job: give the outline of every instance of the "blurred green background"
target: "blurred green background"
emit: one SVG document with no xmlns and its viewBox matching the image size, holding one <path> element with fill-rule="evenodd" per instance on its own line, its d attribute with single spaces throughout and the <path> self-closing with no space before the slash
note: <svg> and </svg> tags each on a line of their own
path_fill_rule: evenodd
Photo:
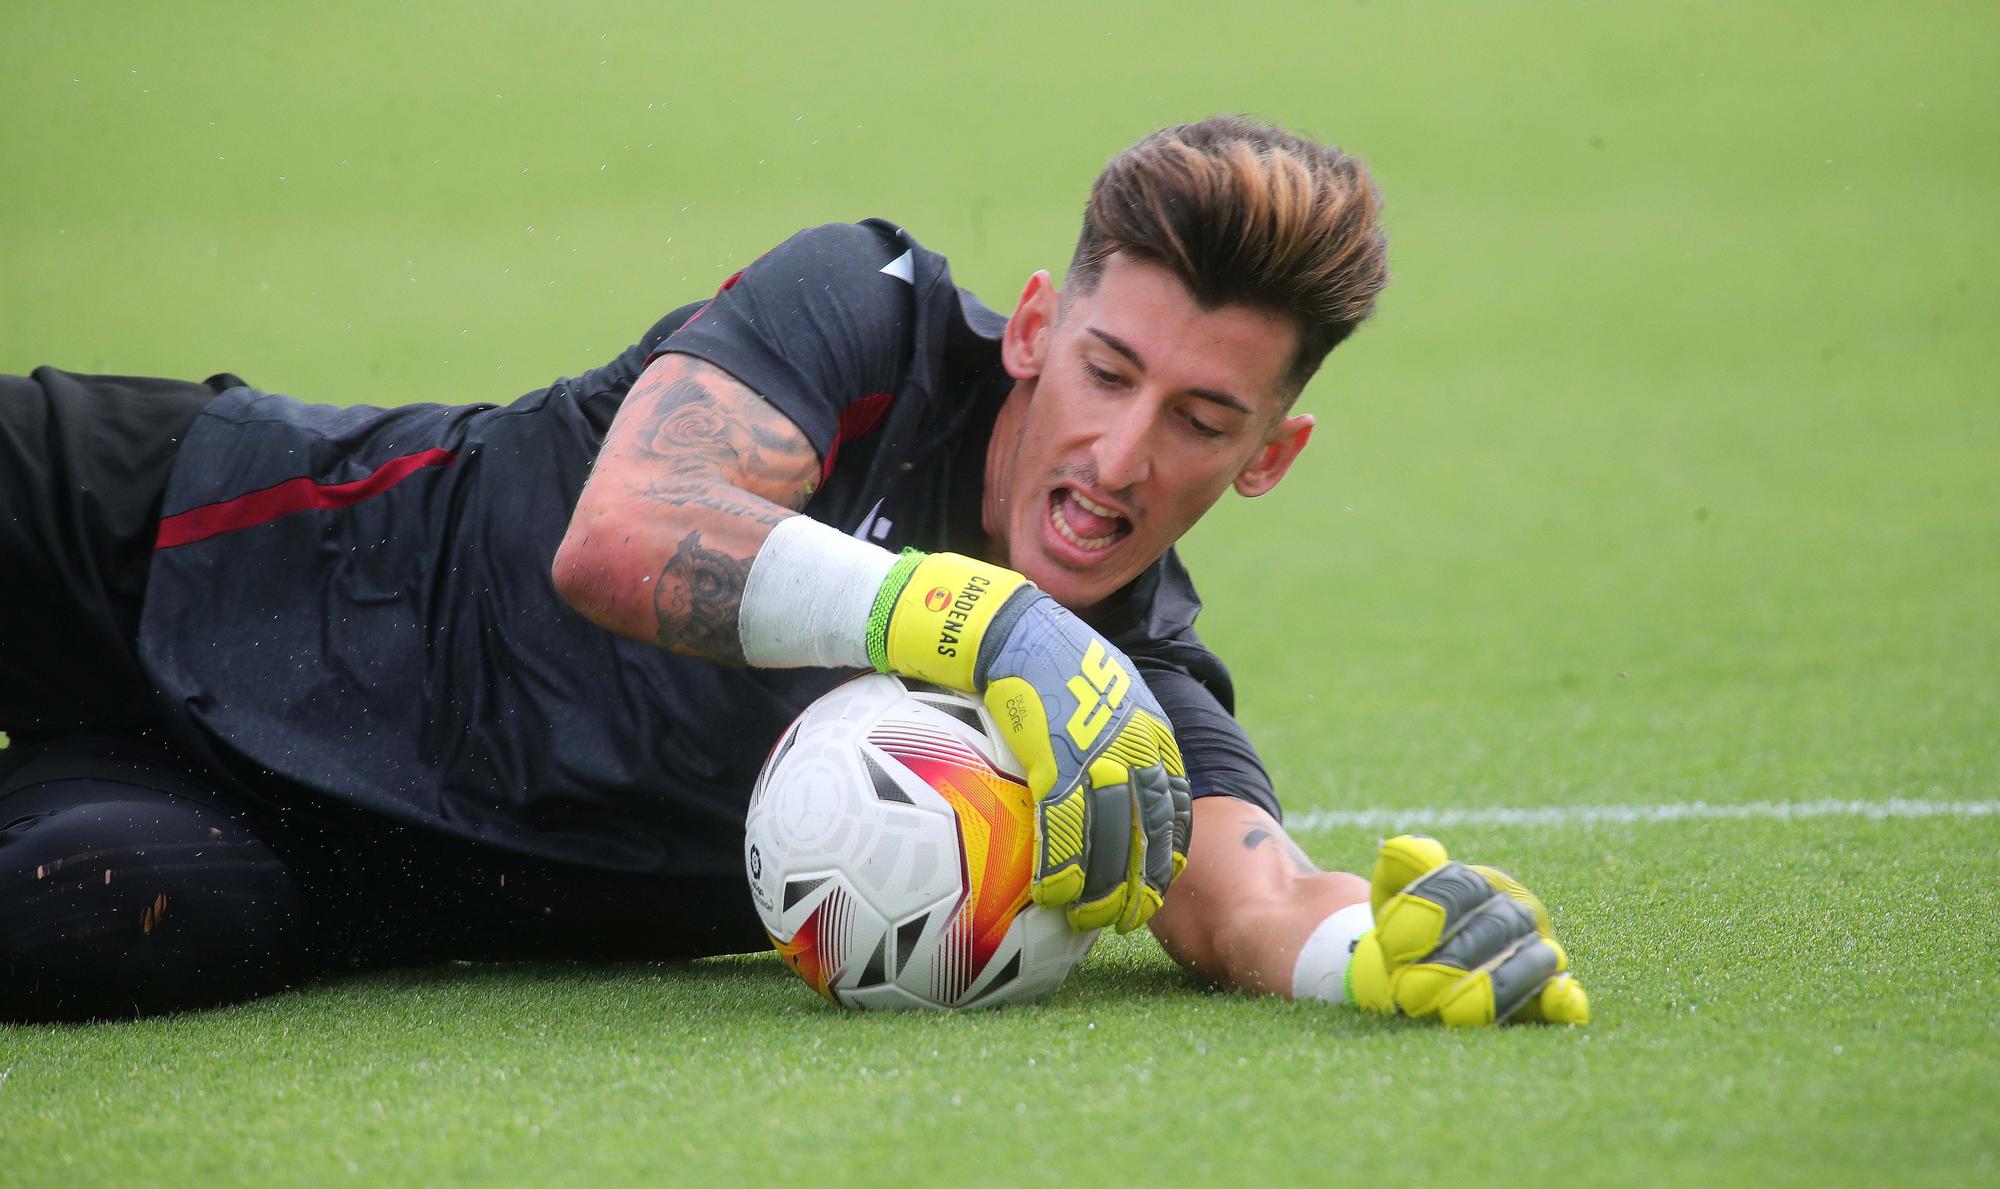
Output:
<svg viewBox="0 0 2000 1189">
<path fill-rule="evenodd" d="M 1186 545 L 1211 608 L 1202 626 L 1243 677 L 1243 708 L 1294 806 L 1994 790 L 2000 699 L 2000 402 L 1989 370 L 1996 306 L 2000 22 L 1990 4 L 1355 4 L 740 5 L 377 3 L 4 6 L 0 40 L 13 49 L 0 100 L 0 364 L 190 376 L 230 369 L 265 387 L 335 402 L 502 400 L 593 364 L 799 226 L 882 214 L 952 258 L 960 281 L 1005 309 L 1029 272 L 1065 262 L 1088 181 L 1108 156 L 1154 127 L 1221 111 L 1251 112 L 1363 154 L 1387 195 L 1394 279 L 1377 321 L 1334 356 L 1306 399 L 1324 423 L 1301 471 L 1260 505 L 1231 500 Z"/>
<path fill-rule="evenodd" d="M 1322 424 L 1299 470 L 1262 501 L 1227 500 L 1184 546 L 1209 605 L 1201 628 L 1237 671 L 1242 712 L 1293 810 L 1913 798 L 1991 804 L 2000 787 L 2000 401 L 1990 367 L 2000 312 L 2000 10 L 1991 4 L 881 4 L 0 4 L 0 367 L 244 376 L 260 386 L 333 402 L 501 401 L 592 365 L 801 225 L 882 214 L 952 258 L 959 280 L 1004 310 L 1030 271 L 1065 263 L 1088 182 L 1107 157 L 1154 127 L 1224 111 L 1254 113 L 1366 156 L 1387 196 L 1394 280 L 1376 321 L 1335 354 L 1305 399 Z M 698 1174 L 1027 1180 L 1014 1129 L 941 1106 L 959 1094 L 1010 1105 L 1046 1164 L 1115 1183 L 1164 1151 L 1189 1175 L 1300 1180 L 1340 1167 L 1371 1177 L 1521 1180 L 1961 1183 L 1995 1173 L 1993 1001 L 2000 818 L 1453 830 L 1452 845 L 1517 869 L 1550 898 L 1599 1004 L 1591 1032 L 1463 1037 L 1188 992 L 1148 940 L 1108 943 L 1054 1005 L 970 1022 L 835 1019 L 766 960 L 633 974 L 437 972 L 345 984 L 231 1011 L 128 1028 L 0 1030 L 0 1182 L 81 1165 L 115 1180 L 363 1169 L 396 1178 Z M 1302 839 L 1329 866 L 1365 866 L 1373 834 L 1335 826 Z M 729 1131 L 777 1115 L 798 1143 Z"/>
</svg>

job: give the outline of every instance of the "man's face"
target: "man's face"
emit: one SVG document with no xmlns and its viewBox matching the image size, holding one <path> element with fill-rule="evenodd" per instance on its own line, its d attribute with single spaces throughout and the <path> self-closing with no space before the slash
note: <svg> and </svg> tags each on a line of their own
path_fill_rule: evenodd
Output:
<svg viewBox="0 0 2000 1189">
<path fill-rule="evenodd" d="M 1016 385 L 1002 409 L 989 451 L 983 512 L 993 554 L 1069 607 L 1086 611 L 1132 580 L 1181 536 L 1231 486 L 1250 496 L 1274 487 L 1306 441 L 1313 419 L 1284 415 L 1285 375 L 1297 341 L 1294 325 L 1280 315 L 1240 305 L 1203 310 L 1171 272 L 1115 253 L 1107 260 L 1093 292 L 1070 294 L 1057 318 L 1058 298 L 1044 273 L 1031 279 L 1008 327 L 1002 354 Z"/>
</svg>

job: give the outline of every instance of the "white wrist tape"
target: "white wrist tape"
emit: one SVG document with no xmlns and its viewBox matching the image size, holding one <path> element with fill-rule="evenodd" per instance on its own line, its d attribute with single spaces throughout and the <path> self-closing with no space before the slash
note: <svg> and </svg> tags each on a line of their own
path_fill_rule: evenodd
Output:
<svg viewBox="0 0 2000 1189">
<path fill-rule="evenodd" d="M 1316 999 L 1336 1003 L 1346 1003 L 1345 975 L 1355 942 L 1373 927 L 1372 911 L 1368 902 L 1360 902 L 1337 911 L 1324 919 L 1307 939 L 1299 955 L 1292 977 L 1292 996 L 1293 1000 Z"/>
<path fill-rule="evenodd" d="M 890 551 L 848 536 L 802 514 L 785 519 L 775 527 L 753 560 L 739 609 L 738 628 L 746 663 L 759 668 L 809 667 L 870 668 L 865 636 L 876 594 L 897 559 Z"/>
</svg>

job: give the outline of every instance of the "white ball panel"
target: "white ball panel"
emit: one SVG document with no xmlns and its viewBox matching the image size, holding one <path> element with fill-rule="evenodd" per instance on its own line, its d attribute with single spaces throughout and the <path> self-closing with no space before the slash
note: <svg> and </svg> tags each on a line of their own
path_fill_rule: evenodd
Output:
<svg viewBox="0 0 2000 1189">
<path fill-rule="evenodd" d="M 913 695 L 896 678 L 872 675 L 849 681 L 807 709 L 760 775 L 746 822 L 746 863 L 759 916 L 777 941 L 790 943 L 809 920 L 837 1002 L 860 1009 L 980 1007 L 1041 997 L 1054 991 L 1088 951 L 1096 935 L 1074 933 L 1061 912 L 1031 905 L 1016 915 L 993 954 L 980 964 L 960 913 L 965 868 L 954 806 L 899 759 L 866 740 L 880 724 L 905 752 L 912 745 L 929 760 L 963 745 L 1000 773 L 1019 781 L 1021 770 L 978 699 L 925 690 Z M 826 882 L 783 910 L 786 883 L 824 878 Z M 922 920 L 922 931 L 900 955 L 897 925 Z M 879 788 L 863 754 L 886 784 Z"/>
</svg>

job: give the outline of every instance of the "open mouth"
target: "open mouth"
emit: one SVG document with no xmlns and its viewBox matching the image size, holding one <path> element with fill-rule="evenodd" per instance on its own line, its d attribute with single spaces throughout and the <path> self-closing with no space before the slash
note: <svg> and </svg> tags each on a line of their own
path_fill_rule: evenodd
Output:
<svg viewBox="0 0 2000 1189">
<path fill-rule="evenodd" d="M 1097 552 L 1109 549 L 1132 532 L 1131 522 L 1114 509 L 1096 503 L 1073 489 L 1059 486 L 1050 493 L 1050 521 L 1057 535 L 1076 549 L 1086 552 Z"/>
</svg>

